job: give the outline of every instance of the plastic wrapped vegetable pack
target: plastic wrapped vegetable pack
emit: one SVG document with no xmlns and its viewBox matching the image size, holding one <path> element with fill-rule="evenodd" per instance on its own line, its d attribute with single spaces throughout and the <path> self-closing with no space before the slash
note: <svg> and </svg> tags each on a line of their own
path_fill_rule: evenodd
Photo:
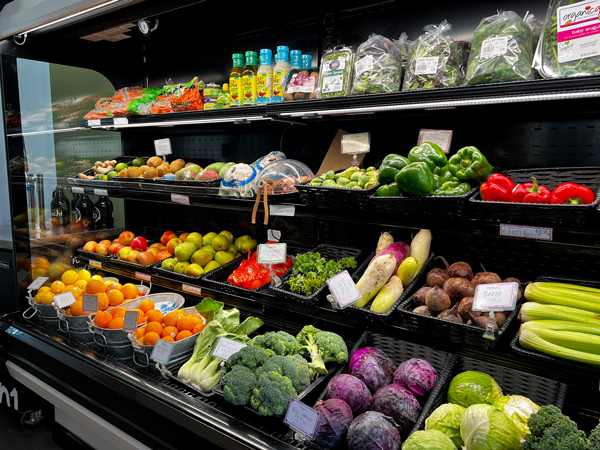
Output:
<svg viewBox="0 0 600 450">
<path fill-rule="evenodd" d="M 319 90 L 319 98 L 340 97 L 347 96 L 351 91 L 351 84 L 353 69 L 354 52 L 350 47 L 341 47 L 326 51 L 322 57 L 320 69 Z"/>
<path fill-rule="evenodd" d="M 532 68 L 533 54 L 533 42 L 534 38 L 532 27 L 516 13 L 512 11 L 504 11 L 483 19 L 475 31 L 467 68 L 466 83 L 470 85 L 487 83 L 529 80 L 534 78 L 534 73 Z M 529 16 L 529 20 L 533 20 L 533 16 Z"/>
<path fill-rule="evenodd" d="M 439 26 L 431 25 L 424 27 L 425 33 L 418 38 L 414 43 L 407 63 L 403 86 L 403 91 L 448 87 L 453 87 L 458 84 L 460 72 L 460 60 L 454 40 L 448 34 L 452 26 L 445 19 Z"/>
<path fill-rule="evenodd" d="M 354 66 L 354 80 L 352 94 L 366 94 L 399 92 L 402 72 L 401 61 L 402 57 L 398 46 L 388 39 L 382 36 L 375 34 L 371 34 L 367 40 L 359 46 L 356 55 Z"/>
<path fill-rule="evenodd" d="M 590 34 L 597 25 L 598 13 L 595 8 L 589 8 L 589 1 L 557 0 L 551 0 L 549 5 L 542 32 L 537 48 L 534 60 L 534 66 L 544 78 L 571 77 L 593 75 L 600 74 L 600 54 L 598 50 L 600 42 L 600 33 Z M 590 22 L 589 18 L 595 18 L 596 22 Z"/>
</svg>

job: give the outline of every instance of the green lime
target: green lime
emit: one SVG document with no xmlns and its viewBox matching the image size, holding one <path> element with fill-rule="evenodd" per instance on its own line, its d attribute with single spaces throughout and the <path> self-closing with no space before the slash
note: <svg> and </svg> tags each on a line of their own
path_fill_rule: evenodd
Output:
<svg viewBox="0 0 600 450">
<path fill-rule="evenodd" d="M 110 180 L 115 177 L 118 177 L 118 175 L 117 171 L 113 170 L 106 174 L 106 179 L 109 180 Z"/>
<path fill-rule="evenodd" d="M 120 163 L 119 163 L 115 166 L 115 170 L 117 173 L 124 169 L 128 168 L 127 164 L 122 162 Z"/>
<path fill-rule="evenodd" d="M 142 158 L 137 158 L 133 160 L 131 164 L 132 166 L 139 167 L 146 164 L 146 161 Z"/>
<path fill-rule="evenodd" d="M 103 180 L 104 176 L 104 174 L 98 174 L 95 176 L 95 180 Z"/>
</svg>

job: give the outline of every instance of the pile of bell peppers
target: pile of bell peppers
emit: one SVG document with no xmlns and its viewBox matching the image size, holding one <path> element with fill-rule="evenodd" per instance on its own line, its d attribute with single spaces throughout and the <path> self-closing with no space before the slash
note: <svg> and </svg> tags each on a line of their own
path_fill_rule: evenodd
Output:
<svg viewBox="0 0 600 450">
<path fill-rule="evenodd" d="M 379 169 L 379 180 L 380 186 L 377 191 L 377 196 L 455 196 L 467 194 L 474 186 L 486 180 L 492 171 L 492 167 L 482 153 L 475 146 L 468 146 L 461 149 L 454 155 L 448 159 L 445 153 L 437 144 L 425 142 L 410 149 L 407 157 L 396 154 L 390 154 L 385 157 Z"/>
<path fill-rule="evenodd" d="M 486 182 L 481 184 L 480 189 L 480 195 L 483 200 L 488 201 L 496 201 L 518 203 L 561 204 L 590 204 L 594 202 L 595 196 L 592 190 L 585 186 L 571 182 L 567 182 L 560 184 L 551 190 L 544 186 L 539 185 L 535 177 L 531 177 L 532 183 L 527 183 L 515 184 L 511 179 L 504 175 L 496 173 L 490 176 Z"/>
</svg>

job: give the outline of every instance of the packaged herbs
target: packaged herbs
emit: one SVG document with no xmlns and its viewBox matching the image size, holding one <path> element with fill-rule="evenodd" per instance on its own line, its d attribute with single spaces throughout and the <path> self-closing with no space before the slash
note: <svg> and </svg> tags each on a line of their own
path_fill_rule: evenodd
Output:
<svg viewBox="0 0 600 450">
<path fill-rule="evenodd" d="M 399 47 L 388 39 L 379 35 L 371 34 L 366 42 L 361 44 L 358 48 L 354 65 L 354 78 L 352 94 L 365 94 L 399 92 L 402 70 L 401 63 L 401 55 Z"/>
<path fill-rule="evenodd" d="M 595 7 L 590 8 L 590 1 L 560 0 L 551 0 L 535 55 L 534 66 L 544 78 L 571 77 L 600 74 L 600 27 L 598 23 L 598 11 Z"/>
<path fill-rule="evenodd" d="M 297 255 L 291 270 L 291 275 L 286 282 L 289 286 L 291 291 L 297 293 L 309 296 L 322 287 L 328 279 L 348 268 L 356 268 L 357 264 L 354 257 L 348 257 L 337 260 L 324 258 L 319 252 L 307 252 L 302 254 Z"/>
<path fill-rule="evenodd" d="M 531 26 L 517 14 L 511 11 L 502 11 L 497 14 L 483 19 L 475 31 L 468 64 L 466 78 L 466 83 L 470 85 L 486 83 L 516 81 L 534 79 L 534 73 L 532 68 L 533 54 L 533 31 Z"/>
<path fill-rule="evenodd" d="M 319 91 L 319 98 L 342 97 L 349 94 L 351 87 L 351 80 L 353 68 L 354 53 L 351 48 L 344 47 L 329 50 L 323 55 L 321 63 Z"/>
<path fill-rule="evenodd" d="M 455 43 L 448 33 L 452 27 L 445 19 L 439 26 L 431 25 L 424 27 L 425 33 L 418 38 L 414 43 L 407 63 L 403 87 L 403 91 L 457 86 L 459 82 L 459 57 Z"/>
</svg>

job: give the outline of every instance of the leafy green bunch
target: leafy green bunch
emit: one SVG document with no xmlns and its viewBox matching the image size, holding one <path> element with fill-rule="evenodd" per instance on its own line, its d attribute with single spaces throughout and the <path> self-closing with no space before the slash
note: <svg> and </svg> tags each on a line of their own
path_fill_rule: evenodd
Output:
<svg viewBox="0 0 600 450">
<path fill-rule="evenodd" d="M 323 258 L 319 252 L 309 252 L 297 255 L 290 273 L 290 277 L 286 281 L 292 292 L 307 295 L 311 295 L 324 285 L 328 279 L 348 268 L 357 268 L 356 259 L 352 257 L 342 258 L 338 260 Z"/>
</svg>

